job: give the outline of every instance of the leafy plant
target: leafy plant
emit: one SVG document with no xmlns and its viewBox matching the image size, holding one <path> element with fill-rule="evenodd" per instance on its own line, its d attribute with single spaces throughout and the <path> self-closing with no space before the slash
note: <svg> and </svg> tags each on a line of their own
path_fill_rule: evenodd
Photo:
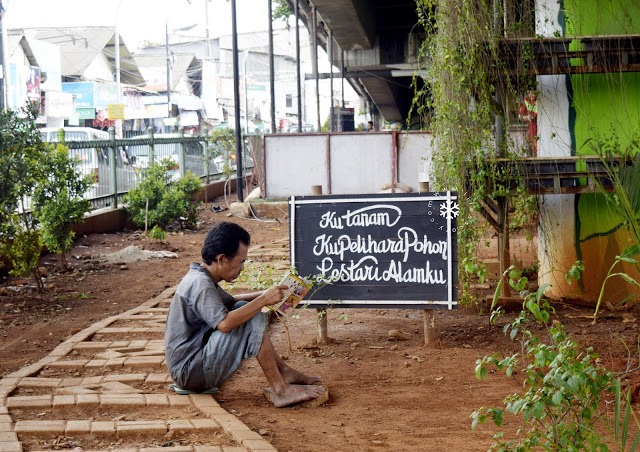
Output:
<svg viewBox="0 0 640 452">
<path fill-rule="evenodd" d="M 68 148 L 59 143 L 56 147 L 50 147 L 42 156 L 42 160 L 48 171 L 48 177 L 40 181 L 36 187 L 34 194 L 34 215 L 40 223 L 40 229 L 43 244 L 52 252 L 59 254 L 62 269 L 68 265 L 64 254 L 71 249 L 75 235 L 72 229 L 72 225 L 81 222 L 84 216 L 90 209 L 90 201 L 82 197 L 91 185 L 90 176 L 83 176 L 77 165 L 78 162 L 69 156 Z"/>
<path fill-rule="evenodd" d="M 218 159 L 222 156 L 223 165 L 220 169 L 228 178 L 233 172 L 232 165 L 234 161 L 236 145 L 235 130 L 228 128 L 219 128 L 212 131 L 208 138 L 208 154 L 210 159 Z"/>
<path fill-rule="evenodd" d="M 25 230 L 23 229 L 18 231 L 13 235 L 12 239 L 4 242 L 0 246 L 0 252 L 9 258 L 12 264 L 11 275 L 22 276 L 32 273 L 37 284 L 40 290 L 44 289 L 41 276 L 38 267 L 39 260 L 42 250 L 42 244 L 40 236 L 37 230 Z"/>
<path fill-rule="evenodd" d="M 241 287 L 250 289 L 251 290 L 264 290 L 277 284 L 279 281 L 282 275 L 274 270 L 282 265 L 282 261 L 277 261 L 275 262 L 248 262 L 244 269 L 233 283 L 228 284 L 228 290 L 235 290 Z"/>
<path fill-rule="evenodd" d="M 304 278 L 312 284 L 311 290 L 307 293 L 306 298 L 311 299 L 315 293 L 316 293 L 329 283 L 330 285 L 332 281 L 320 275 L 311 275 Z M 293 350 L 289 327 L 289 320 L 292 319 L 298 318 L 298 316 L 295 312 L 288 316 L 271 307 L 269 307 L 272 312 L 282 323 L 286 331 L 289 352 Z M 327 309 L 317 309 L 317 321 L 319 326 L 322 322 L 326 322 Z M 298 306 L 298 309 L 303 309 L 307 308 L 308 304 L 302 300 Z M 298 274 L 295 268 L 291 267 L 289 271 L 293 274 Z"/>
<path fill-rule="evenodd" d="M 596 322 L 599 309 L 605 293 L 605 289 L 610 278 L 617 277 L 630 284 L 640 289 L 640 283 L 626 273 L 622 272 L 613 272 L 614 268 L 619 264 L 623 262 L 629 263 L 637 266 L 640 264 L 640 260 L 633 258 L 636 256 L 640 255 L 640 243 L 639 243 L 625 249 L 620 255 L 615 256 L 614 262 L 609 269 L 606 277 L 601 287 L 597 301 L 593 317 L 593 322 Z M 626 298 L 629 299 L 633 297 L 633 295 L 631 295 Z M 626 299 L 621 301 L 621 303 L 625 303 Z"/>
<path fill-rule="evenodd" d="M 274 21 L 281 18 L 284 22 L 287 30 L 290 30 L 290 24 L 289 20 L 293 13 L 289 4 L 286 0 L 273 0 L 271 4 L 276 6 L 273 9 L 272 16 Z"/>
<path fill-rule="evenodd" d="M 226 287 L 227 290 L 235 290 L 239 288 L 247 288 L 253 290 L 264 290 L 278 284 L 282 278 L 283 273 L 275 270 L 282 266 L 283 261 L 263 263 L 249 262 L 235 281 Z M 326 279 L 319 276 L 311 276 L 305 278 L 313 283 L 313 288 L 309 293 L 307 298 L 311 298 L 315 293 L 330 282 Z M 289 320 L 274 309 L 269 311 L 283 323 L 287 337 L 289 351 L 293 350 L 289 328 Z M 326 315 L 326 310 L 320 310 L 318 314 L 318 321 L 320 321 L 322 315 Z M 298 316 L 295 313 L 291 315 L 292 320 Z M 291 268 L 290 271 L 295 274 L 295 269 Z M 300 307 L 305 309 L 306 305 L 301 304 Z"/>
<path fill-rule="evenodd" d="M 200 190 L 200 180 L 190 172 L 176 182 L 170 182 L 171 162 L 166 159 L 159 163 L 153 162 L 144 170 L 141 178 L 136 187 L 128 192 L 124 199 L 127 211 L 130 215 L 133 222 L 138 226 L 144 226 L 145 234 L 150 227 L 157 226 L 164 229 L 183 218 L 187 227 L 194 227 L 197 221 L 197 205 L 193 200 L 193 195 Z"/>
<path fill-rule="evenodd" d="M 166 236 L 166 232 L 163 229 L 156 225 L 151 230 L 149 234 L 150 238 L 157 240 L 164 240 Z"/>
<path fill-rule="evenodd" d="M 47 178 L 47 170 L 41 158 L 47 147 L 42 141 L 35 125 L 35 112 L 28 107 L 18 112 L 7 110 L 0 110 L 0 251 L 7 257 L 12 266 L 12 274 L 22 276 L 32 272 L 38 286 L 42 291 L 43 285 L 38 269 L 38 258 L 42 247 L 35 216 L 28 213 L 34 190 L 37 184 Z"/>
<path fill-rule="evenodd" d="M 620 383 L 613 374 L 598 364 L 598 357 L 592 348 L 583 349 L 569 337 L 562 323 L 550 320 L 555 311 L 543 297 L 545 286 L 532 293 L 526 290 L 527 280 L 518 269 L 511 267 L 504 276 L 509 278 L 509 284 L 520 293 L 523 300 L 523 309 L 513 321 L 504 326 L 504 332 L 513 340 L 520 340 L 523 353 L 505 357 L 495 355 L 487 356 L 477 361 L 476 377 L 485 380 L 490 369 L 494 368 L 509 377 L 524 376 L 522 383 L 523 392 L 510 395 L 504 399 L 504 408 L 482 407 L 472 413 L 472 429 L 491 419 L 497 427 L 502 426 L 505 413 L 521 416 L 522 420 L 515 433 L 515 439 L 505 440 L 502 431 L 493 435 L 496 441 L 490 450 L 508 451 L 547 450 L 578 451 L 585 450 L 608 450 L 609 439 L 599 433 L 597 426 L 607 422 L 607 418 L 600 409 L 602 399 L 607 395 L 614 394 L 617 402 L 614 408 L 613 432 L 615 441 L 625 450 L 630 422 L 630 399 L 627 393 L 625 407 L 621 403 Z M 548 332 L 548 337 L 542 340 L 530 327 L 531 323 Z M 492 310 L 492 322 L 501 314 L 495 308 L 500 288 L 496 288 Z M 632 451 L 640 440 L 640 433 L 634 440 Z"/>
</svg>

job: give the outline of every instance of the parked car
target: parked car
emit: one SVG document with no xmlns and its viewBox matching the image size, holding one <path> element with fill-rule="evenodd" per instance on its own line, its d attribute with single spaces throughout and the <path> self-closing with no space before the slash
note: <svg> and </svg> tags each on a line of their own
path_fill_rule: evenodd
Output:
<svg viewBox="0 0 640 452">
<path fill-rule="evenodd" d="M 202 144 L 198 142 L 184 142 L 185 173 L 188 171 L 199 177 L 205 176 L 204 148 Z M 176 182 L 180 177 L 180 143 L 166 143 L 160 144 L 156 143 L 154 146 L 154 153 L 153 157 L 155 162 L 159 162 L 165 159 L 171 160 L 176 168 L 171 171 L 171 180 Z M 127 151 L 131 160 L 132 160 L 135 172 L 146 169 L 149 165 L 151 147 L 147 144 L 142 144 L 138 145 L 129 145 Z M 177 134 L 154 134 L 154 139 L 163 138 L 174 138 L 180 136 Z M 215 163 L 211 162 L 209 165 L 209 170 L 212 175 L 218 172 Z M 149 138 L 147 135 L 133 137 L 133 139 L 140 139 Z"/>
<path fill-rule="evenodd" d="M 304 133 L 311 133 L 315 132 L 315 127 L 311 124 L 303 123 L 301 127 L 301 132 Z M 296 124 L 292 124 L 288 127 L 285 129 L 286 133 L 298 133 L 298 127 L 297 122 Z"/>
</svg>

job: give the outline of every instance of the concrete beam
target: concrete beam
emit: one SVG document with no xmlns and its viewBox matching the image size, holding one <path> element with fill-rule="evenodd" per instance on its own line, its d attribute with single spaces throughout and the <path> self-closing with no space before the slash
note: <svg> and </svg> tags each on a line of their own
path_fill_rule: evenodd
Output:
<svg viewBox="0 0 640 452">
<path fill-rule="evenodd" d="M 375 42 L 376 28 L 375 16 L 370 4 L 367 0 L 346 0 L 342 1 L 328 0 L 314 0 L 313 3 L 320 17 L 318 20 L 324 22 L 327 27 L 333 31 L 334 38 L 342 50 L 349 50 L 368 49 L 372 48 Z"/>
</svg>

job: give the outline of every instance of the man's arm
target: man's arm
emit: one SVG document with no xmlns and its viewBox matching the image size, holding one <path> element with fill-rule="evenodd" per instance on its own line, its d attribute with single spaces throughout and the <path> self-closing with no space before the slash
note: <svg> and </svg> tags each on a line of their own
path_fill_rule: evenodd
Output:
<svg viewBox="0 0 640 452">
<path fill-rule="evenodd" d="M 260 291 L 242 294 L 233 295 L 234 302 L 235 301 L 251 301 L 263 294 L 266 291 L 262 290 L 264 291 Z"/>
<path fill-rule="evenodd" d="M 237 309 L 230 311 L 224 319 L 217 324 L 216 329 L 223 333 L 227 333 L 237 327 L 245 323 L 258 313 L 265 306 L 272 305 L 282 300 L 283 291 L 288 286 L 278 285 L 261 292 L 245 294 L 249 296 L 259 294 L 251 299 L 247 304 Z M 234 299 L 247 300 L 243 298 L 236 298 L 234 295 Z M 238 295 L 237 297 L 243 297 L 243 295 Z"/>
</svg>

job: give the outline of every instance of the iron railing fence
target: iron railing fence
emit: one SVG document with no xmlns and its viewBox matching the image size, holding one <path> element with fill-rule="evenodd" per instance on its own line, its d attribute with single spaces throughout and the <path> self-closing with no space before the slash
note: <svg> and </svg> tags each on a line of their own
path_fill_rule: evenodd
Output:
<svg viewBox="0 0 640 452">
<path fill-rule="evenodd" d="M 65 141 L 62 129 L 58 141 L 63 142 L 69 149 L 70 155 L 79 158 L 81 173 L 92 175 L 95 181 L 85 196 L 92 202 L 92 210 L 107 207 L 117 207 L 122 205 L 124 195 L 138 184 L 143 171 L 152 163 L 168 159 L 172 167 L 170 177 L 173 182 L 190 172 L 206 183 L 221 179 L 235 173 L 235 158 L 233 154 L 219 151 L 206 135 L 189 136 L 181 132 L 173 134 L 157 134 L 150 130 L 148 134 L 130 138 L 116 139 L 114 130 L 110 130 L 109 139 Z M 243 164 L 243 172 L 252 170 L 253 162 L 245 145 Z"/>
</svg>

